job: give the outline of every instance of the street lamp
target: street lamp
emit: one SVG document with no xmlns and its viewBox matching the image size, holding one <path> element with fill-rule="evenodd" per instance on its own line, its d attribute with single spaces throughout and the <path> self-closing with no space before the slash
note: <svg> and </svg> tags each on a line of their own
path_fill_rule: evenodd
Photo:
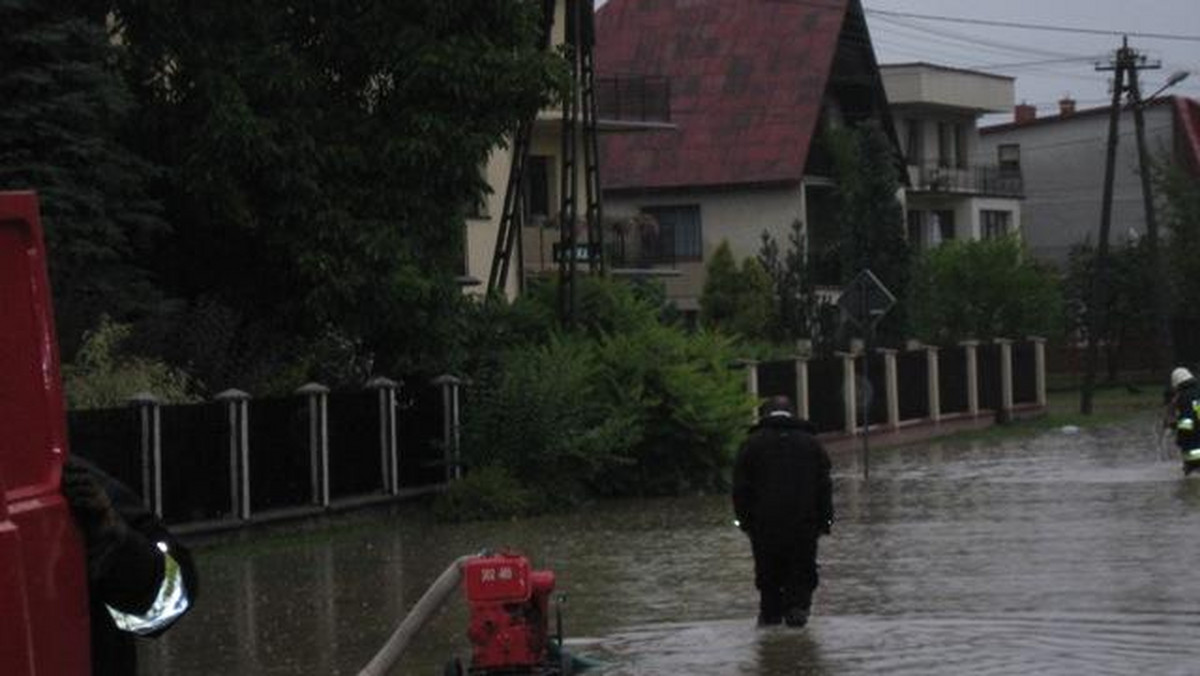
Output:
<svg viewBox="0 0 1200 676">
<path fill-rule="evenodd" d="M 1171 74 L 1163 85 L 1156 91 L 1141 102 L 1144 104 L 1152 100 L 1167 89 L 1176 85 L 1187 78 L 1190 74 L 1190 71 L 1180 70 Z"/>
</svg>

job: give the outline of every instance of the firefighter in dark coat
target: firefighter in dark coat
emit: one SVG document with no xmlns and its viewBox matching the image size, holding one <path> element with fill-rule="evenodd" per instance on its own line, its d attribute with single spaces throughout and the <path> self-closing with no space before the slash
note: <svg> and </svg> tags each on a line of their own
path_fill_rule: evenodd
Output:
<svg viewBox="0 0 1200 676">
<path fill-rule="evenodd" d="M 1171 390 L 1173 394 L 1174 424 L 1176 435 L 1176 443 L 1182 456 L 1185 476 L 1200 467 L 1200 383 L 1187 368 L 1179 367 L 1174 369 L 1171 375 Z"/>
<path fill-rule="evenodd" d="M 196 573 L 189 552 L 175 540 L 160 521 L 131 490 L 90 463 L 72 456 L 63 467 L 62 490 L 85 543 L 88 572 L 93 676 L 136 676 L 137 656 L 134 636 L 156 636 L 164 631 L 191 607 L 197 591 Z"/>
<path fill-rule="evenodd" d="M 736 460 L 733 477 L 733 503 L 739 526 L 749 535 L 755 562 L 755 582 L 760 594 L 759 625 L 774 625 L 785 621 L 790 626 L 803 626 L 807 621 L 813 593 L 818 584 L 817 547 L 819 535 L 830 533 L 833 517 L 831 494 L 830 462 L 826 452 L 815 436 L 815 428 L 808 422 L 795 417 L 788 397 L 775 397 L 763 408 L 764 416 L 751 431 Z"/>
</svg>

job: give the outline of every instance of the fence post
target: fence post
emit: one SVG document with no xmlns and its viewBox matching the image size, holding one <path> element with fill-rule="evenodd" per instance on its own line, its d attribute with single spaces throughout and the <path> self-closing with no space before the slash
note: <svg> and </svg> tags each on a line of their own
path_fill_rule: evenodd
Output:
<svg viewBox="0 0 1200 676">
<path fill-rule="evenodd" d="M 979 407 L 977 354 L 978 340 L 967 340 L 959 343 L 965 349 L 968 407 L 968 414 L 973 418 L 978 417 Z"/>
<path fill-rule="evenodd" d="M 938 347 L 930 345 L 925 347 L 927 358 L 927 368 L 929 411 L 930 420 L 936 424 L 940 422 L 940 376 Z"/>
<path fill-rule="evenodd" d="M 1012 340 L 1008 339 L 998 338 L 993 340 L 1000 348 L 1001 392 L 1001 411 L 997 412 L 998 421 L 1007 421 L 1011 419 L 1014 406 L 1013 398 L 1012 359 Z"/>
<path fill-rule="evenodd" d="M 751 359 L 738 359 L 735 363 L 736 367 L 744 368 L 746 380 L 745 385 L 747 393 L 755 400 L 756 404 L 751 415 L 751 424 L 757 424 L 759 417 L 759 407 L 757 404 L 759 397 L 758 374 L 757 369 L 759 361 Z"/>
<path fill-rule="evenodd" d="M 160 400 L 150 392 L 139 392 L 128 399 L 129 404 L 137 408 L 140 420 L 141 486 L 144 506 L 161 519 L 163 511 L 161 452 L 161 427 Z"/>
<path fill-rule="evenodd" d="M 888 427 L 893 430 L 898 430 L 900 420 L 898 396 L 898 383 L 897 350 L 889 348 L 878 348 L 877 352 L 883 355 L 885 369 L 885 389 L 887 400 Z"/>
<path fill-rule="evenodd" d="M 795 401 L 797 416 L 804 420 L 808 420 L 810 413 L 808 376 L 807 355 L 797 355 L 795 358 L 795 380 L 796 386 Z"/>
<path fill-rule="evenodd" d="M 297 389 L 295 393 L 308 398 L 309 426 L 310 473 L 313 501 L 317 506 L 328 507 L 330 503 L 330 489 L 327 409 L 329 388 L 319 383 L 310 382 Z"/>
<path fill-rule="evenodd" d="M 235 518 L 248 521 L 251 515 L 250 500 L 250 476 L 248 426 L 248 402 L 250 394 L 236 389 L 229 389 L 216 395 L 214 399 L 225 403 L 227 407 L 230 433 L 230 471 L 231 511 Z"/>
<path fill-rule="evenodd" d="M 446 481 L 461 479 L 462 474 L 460 438 L 460 423 L 459 394 L 462 380 L 452 375 L 446 374 L 433 379 L 432 384 L 441 388 L 443 395 L 443 430 L 444 460 L 446 464 Z"/>
<path fill-rule="evenodd" d="M 841 357 L 843 364 L 843 402 L 846 433 L 852 435 L 857 431 L 857 397 L 855 371 L 854 364 L 856 353 L 852 352 L 838 352 L 837 355 Z"/>
<path fill-rule="evenodd" d="M 1036 402 L 1039 407 L 1045 408 L 1047 404 L 1046 389 L 1046 365 L 1045 348 L 1046 338 L 1037 336 L 1031 336 L 1027 338 L 1032 342 L 1034 347 Z"/>
<path fill-rule="evenodd" d="M 397 435 L 396 392 L 399 384 L 385 377 L 375 377 L 366 384 L 366 388 L 376 390 L 378 403 L 381 471 L 384 491 L 392 495 L 398 495 L 400 487 L 398 467 Z"/>
</svg>

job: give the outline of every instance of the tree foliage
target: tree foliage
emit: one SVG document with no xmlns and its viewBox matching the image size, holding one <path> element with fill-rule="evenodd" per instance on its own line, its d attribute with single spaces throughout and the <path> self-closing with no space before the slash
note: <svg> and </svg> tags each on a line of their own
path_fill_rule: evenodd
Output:
<svg viewBox="0 0 1200 676">
<path fill-rule="evenodd" d="M 1174 315 L 1193 319 L 1200 318 L 1200 285 L 1194 281 L 1200 279 L 1200 178 L 1178 165 L 1170 163 L 1158 163 L 1155 172 L 1155 185 L 1164 207 L 1162 214 L 1165 228 L 1169 235 L 1170 246 L 1166 248 L 1172 278 L 1171 291 L 1176 303 Z"/>
<path fill-rule="evenodd" d="M 0 0 L 0 189 L 31 189 L 39 192 L 59 331 L 65 357 L 72 355 L 83 334 L 105 314 L 125 320 L 151 310 L 158 300 L 144 263 L 154 237 L 164 231 L 158 204 L 149 191 L 155 169 L 119 141 L 122 126 L 135 105 L 123 80 L 114 67 L 115 54 L 105 31 L 102 17 L 94 18 L 68 2 L 39 2 L 32 0 Z"/>
<path fill-rule="evenodd" d="M 775 303 L 774 322 L 772 336 L 775 340 L 792 344 L 801 339 L 811 340 L 818 350 L 830 347 L 837 327 L 832 326 L 831 317 L 836 311 L 817 294 L 813 265 L 809 265 L 803 223 L 797 219 L 792 224 L 788 234 L 786 249 L 781 250 L 779 243 L 768 231 L 763 231 L 758 260 L 771 279 Z"/>
<path fill-rule="evenodd" d="M 1131 338 L 1148 336 L 1153 329 L 1153 305 L 1147 299 L 1147 289 L 1154 289 L 1153 276 L 1149 264 L 1149 254 L 1146 240 L 1126 241 L 1123 246 L 1110 248 L 1107 261 L 1106 302 L 1104 310 L 1103 334 L 1098 339 L 1106 353 L 1110 381 L 1116 379 L 1122 353 Z M 1096 248 L 1086 241 L 1071 248 L 1062 288 L 1067 328 L 1083 339 L 1090 338 L 1092 313 L 1098 311 L 1093 300 L 1094 280 L 1096 272 Z"/>
<path fill-rule="evenodd" d="M 479 168 L 508 133 L 550 100 L 562 81 L 562 58 L 540 48 L 540 3 L 436 0 L 338 2 L 114 0 L 114 16 L 123 47 L 122 64 L 138 100 L 139 151 L 168 170 L 162 188 L 167 216 L 176 233 L 157 253 L 160 274 L 172 294 L 189 302 L 227 307 L 240 345 L 250 348 L 258 335 L 274 336 L 297 360 L 333 326 L 382 371 L 400 372 L 442 361 L 453 337 L 452 315 L 458 303 L 454 275 L 461 265 L 464 211 L 486 188 Z"/>
<path fill-rule="evenodd" d="M 915 265 L 908 300 L 910 326 L 913 336 L 933 344 L 953 343 L 963 339 L 1020 338 L 1030 335 L 1055 335 L 1061 325 L 1062 303 L 1054 273 L 1029 257 L 1017 239 L 1011 236 L 977 241 L 952 240 L 923 253 Z"/>
<path fill-rule="evenodd" d="M 767 338 L 775 325 L 775 312 L 771 275 L 757 258 L 744 259 L 739 269 L 727 241 L 722 241 L 706 264 L 705 282 L 700 299 L 700 321 L 705 327 L 750 339 Z"/>
</svg>

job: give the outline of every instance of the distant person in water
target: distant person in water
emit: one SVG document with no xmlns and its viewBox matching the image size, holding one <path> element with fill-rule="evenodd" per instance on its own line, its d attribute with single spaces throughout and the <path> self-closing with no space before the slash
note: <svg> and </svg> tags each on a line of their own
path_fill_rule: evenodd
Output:
<svg viewBox="0 0 1200 676">
<path fill-rule="evenodd" d="M 755 583 L 760 595 L 758 622 L 760 626 L 785 624 L 795 627 L 805 626 L 809 616 L 813 594 L 818 584 L 817 553 L 819 535 L 830 533 L 833 520 L 832 493 L 829 456 L 815 436 L 816 430 L 810 423 L 795 416 L 792 403 L 787 397 L 780 396 L 771 398 L 764 406 L 761 419 L 752 429 L 736 460 L 733 477 L 733 505 L 740 528 L 749 535 L 755 563 Z"/>
<path fill-rule="evenodd" d="M 1200 467 L 1200 383 L 1187 368 L 1179 367 L 1174 369 L 1171 375 L 1171 387 L 1174 416 L 1174 427 L 1176 434 L 1176 442 L 1181 454 L 1185 476 Z"/>
</svg>

